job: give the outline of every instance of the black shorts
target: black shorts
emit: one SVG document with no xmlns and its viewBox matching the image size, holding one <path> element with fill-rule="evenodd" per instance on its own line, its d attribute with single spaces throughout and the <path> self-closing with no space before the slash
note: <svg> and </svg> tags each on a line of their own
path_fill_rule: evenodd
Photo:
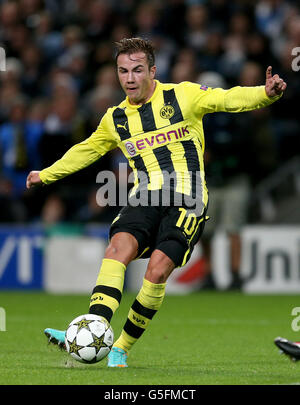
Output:
<svg viewBox="0 0 300 405">
<path fill-rule="evenodd" d="M 110 239 L 118 232 L 127 232 L 133 235 L 138 242 L 138 254 L 137 258 L 149 258 L 154 250 L 158 249 L 164 252 L 174 263 L 176 267 L 182 267 L 189 260 L 195 245 L 199 240 L 204 228 L 207 208 L 204 209 L 200 216 L 197 216 L 195 212 L 189 208 L 174 206 L 139 206 L 133 207 L 129 205 L 123 208 L 113 222 L 111 226 L 109 235 Z"/>
</svg>

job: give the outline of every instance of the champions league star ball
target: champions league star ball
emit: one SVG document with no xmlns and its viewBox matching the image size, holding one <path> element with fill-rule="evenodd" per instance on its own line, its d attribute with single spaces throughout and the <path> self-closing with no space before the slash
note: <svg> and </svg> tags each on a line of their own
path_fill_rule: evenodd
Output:
<svg viewBox="0 0 300 405">
<path fill-rule="evenodd" d="M 113 330 L 104 317 L 91 314 L 86 314 L 77 317 L 70 323 L 66 331 L 65 340 L 66 350 L 72 357 L 74 359 L 80 362 L 92 364 L 100 361 L 106 357 L 110 351 L 113 344 L 114 338 Z"/>
</svg>

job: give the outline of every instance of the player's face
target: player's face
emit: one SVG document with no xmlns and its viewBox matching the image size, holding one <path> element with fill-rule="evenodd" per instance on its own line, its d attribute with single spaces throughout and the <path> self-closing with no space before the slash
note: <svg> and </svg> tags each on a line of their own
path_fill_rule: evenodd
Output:
<svg viewBox="0 0 300 405">
<path fill-rule="evenodd" d="M 149 69 L 147 58 L 144 52 L 138 52 L 129 55 L 127 54 L 119 54 L 117 61 L 117 67 L 118 75 L 121 86 L 128 97 L 131 104 L 139 105 L 144 103 L 151 98 L 155 88 L 155 83 L 154 79 L 155 75 L 156 67 L 154 66 Z"/>
</svg>

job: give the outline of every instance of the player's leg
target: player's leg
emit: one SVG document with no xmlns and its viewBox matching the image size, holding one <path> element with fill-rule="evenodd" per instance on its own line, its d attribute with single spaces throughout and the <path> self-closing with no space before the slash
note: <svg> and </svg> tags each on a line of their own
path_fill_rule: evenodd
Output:
<svg viewBox="0 0 300 405">
<path fill-rule="evenodd" d="M 89 312 L 95 314 L 105 317 L 110 322 L 111 318 L 113 314 L 119 306 L 122 294 L 125 270 L 128 263 L 135 258 L 140 256 L 146 251 L 151 251 L 149 244 L 149 235 L 152 235 L 157 230 L 160 219 L 160 214 L 156 208 L 148 207 L 133 207 L 129 206 L 123 208 L 117 217 L 113 222 L 110 229 L 110 243 L 106 250 L 97 281 L 92 293 Z M 45 332 L 51 342 L 64 345 L 64 340 L 65 332 L 52 329 L 46 329 Z"/>
<path fill-rule="evenodd" d="M 195 213 L 183 208 L 171 207 L 163 213 L 165 214 L 160 224 L 156 241 L 156 247 L 151 256 L 145 275 L 142 286 L 129 312 L 128 317 L 120 336 L 114 344 L 114 348 L 110 353 L 108 357 L 108 367 L 127 367 L 126 359 L 129 351 L 137 340 L 140 338 L 149 325 L 153 317 L 157 312 L 163 302 L 167 280 L 174 268 L 183 266 L 189 258 L 195 245 L 203 231 L 205 219 L 206 209 L 203 208 L 202 214 L 198 217 Z"/>
<path fill-rule="evenodd" d="M 112 317 L 120 303 L 123 291 L 125 272 L 127 265 L 137 256 L 138 250 L 138 243 L 136 239 L 132 234 L 125 232 L 119 232 L 114 234 L 106 250 L 95 286 L 91 295 L 89 313 L 104 317 L 110 323 Z"/>
<path fill-rule="evenodd" d="M 150 258 L 145 275 L 142 286 L 129 311 L 127 319 L 120 336 L 114 344 L 114 346 L 108 357 L 108 367 L 127 367 L 127 359 L 128 353 L 133 345 L 142 335 L 148 327 L 150 322 L 162 304 L 165 294 L 166 282 L 169 276 L 175 267 L 174 262 L 163 252 L 155 249 Z"/>
<path fill-rule="evenodd" d="M 121 232 L 115 234 L 112 238 L 107 248 L 102 262 L 97 280 L 90 301 L 89 313 L 95 314 L 104 317 L 110 323 L 112 317 L 120 303 L 122 295 L 126 267 L 130 261 L 136 257 L 138 250 L 138 243 L 134 236 L 125 232 Z M 57 344 L 59 347 L 64 348 L 65 331 L 50 328 L 46 328 L 44 332 L 50 343 Z"/>
</svg>

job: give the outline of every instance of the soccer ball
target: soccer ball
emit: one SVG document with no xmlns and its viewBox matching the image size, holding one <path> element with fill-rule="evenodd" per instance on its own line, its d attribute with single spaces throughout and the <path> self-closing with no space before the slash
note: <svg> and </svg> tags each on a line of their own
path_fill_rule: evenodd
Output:
<svg viewBox="0 0 300 405">
<path fill-rule="evenodd" d="M 100 361 L 106 357 L 110 351 L 113 344 L 114 338 L 113 330 L 105 318 L 92 314 L 86 314 L 77 317 L 70 323 L 66 331 L 65 342 L 67 352 L 76 360 L 80 362 L 92 364 Z"/>
</svg>

